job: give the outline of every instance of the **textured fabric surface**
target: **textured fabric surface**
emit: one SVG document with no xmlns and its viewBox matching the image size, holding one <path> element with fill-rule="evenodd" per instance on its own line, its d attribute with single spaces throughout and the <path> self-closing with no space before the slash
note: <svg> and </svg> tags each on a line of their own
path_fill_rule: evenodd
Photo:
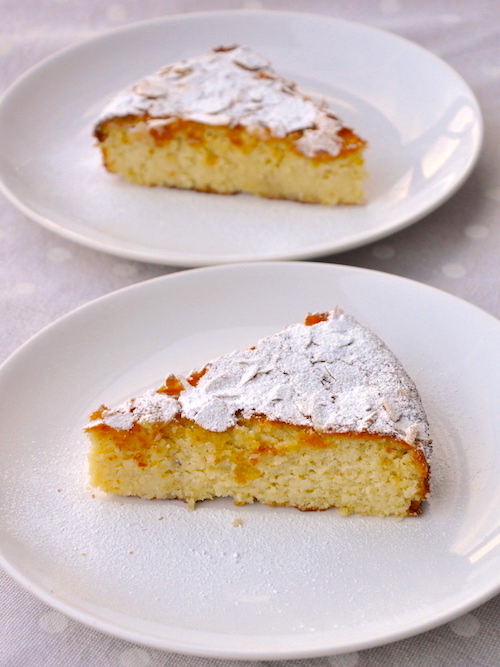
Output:
<svg viewBox="0 0 500 667">
<path fill-rule="evenodd" d="M 175 13 L 214 9 L 269 8 L 312 12 L 366 23 L 402 35 L 440 56 L 461 74 L 477 95 L 485 119 L 485 143 L 477 167 L 462 188 L 445 204 L 413 226 L 379 242 L 352 251 L 317 260 L 366 267 L 411 278 L 454 294 L 496 316 L 500 315 L 499 249 L 500 245 L 500 116 L 498 107 L 500 75 L 498 36 L 499 5 L 494 0 L 422 2 L 418 0 L 351 0 L 210 0 L 141 0 L 2 0 L 0 28 L 0 92 L 30 67 L 61 48 L 122 24 Z M 82 304 L 124 286 L 178 270 L 172 267 L 143 264 L 106 255 L 74 244 L 38 226 L 0 196 L 0 362 L 6 358 L 40 329 Z M 0 569 L 0 665 L 11 667 L 69 666 L 126 667 L 215 667 L 229 662 L 183 656 L 142 647 L 99 633 L 47 607 Z M 423 634 L 390 645 L 349 654 L 300 661 L 308 667 L 430 666 L 481 667 L 500 665 L 500 598 L 496 598 L 452 622 Z"/>
</svg>

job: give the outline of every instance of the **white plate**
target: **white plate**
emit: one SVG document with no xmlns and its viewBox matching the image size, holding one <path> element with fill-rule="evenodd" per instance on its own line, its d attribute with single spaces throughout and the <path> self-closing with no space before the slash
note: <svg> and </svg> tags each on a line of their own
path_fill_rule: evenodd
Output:
<svg viewBox="0 0 500 667">
<path fill-rule="evenodd" d="M 323 16 L 276 12 L 229 11 L 175 16 L 133 25 L 106 34 L 56 54 L 27 73 L 7 93 L 0 105 L 0 185 L 7 197 L 28 216 L 57 233 L 88 246 L 127 258 L 183 266 L 192 266 L 266 259 L 302 259 L 350 249 L 389 235 L 424 216 L 446 200 L 465 180 L 475 163 L 481 146 L 482 120 L 477 101 L 461 77 L 437 57 L 400 37 L 368 27 Z M 95 118 L 108 99 L 117 91 L 168 62 L 191 56 L 218 44 L 236 43 L 248 45 L 265 55 L 284 76 L 297 81 L 305 91 L 327 98 L 340 117 L 368 140 L 367 166 L 371 176 L 367 186 L 367 206 L 327 207 L 261 199 L 245 195 L 228 197 L 131 185 L 105 171 L 91 135 Z"/>
<path fill-rule="evenodd" d="M 491 316 L 449 295 L 406 279 L 350 267 L 302 263 L 268 263 L 226 266 L 182 272 L 139 284 L 95 301 L 56 322 L 21 348 L 0 370 L 0 507 L 0 561 L 9 573 L 48 604 L 97 629 L 147 645 L 204 656 L 251 659 L 301 658 L 362 649 L 401 639 L 446 622 L 492 597 L 499 588 L 498 508 L 500 499 L 494 463 L 498 460 L 498 352 L 500 325 Z M 184 373 L 219 354 L 250 344 L 313 311 L 331 308 L 337 303 L 382 336 L 401 360 L 419 387 L 430 421 L 435 445 L 431 497 L 421 517 L 402 521 L 355 516 L 341 517 L 336 510 L 314 513 L 256 505 L 237 507 L 226 499 L 202 503 L 192 512 L 181 501 L 154 501 L 106 496 L 88 488 L 86 457 L 88 444 L 82 430 L 89 412 L 104 402 L 110 404 L 161 382 L 169 371 Z M 240 528 L 232 525 L 235 518 L 244 520 Z"/>
</svg>

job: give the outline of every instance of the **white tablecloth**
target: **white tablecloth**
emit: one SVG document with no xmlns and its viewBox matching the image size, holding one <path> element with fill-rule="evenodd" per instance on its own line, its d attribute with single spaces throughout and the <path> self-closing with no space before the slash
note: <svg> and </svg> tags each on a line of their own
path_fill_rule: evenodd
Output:
<svg viewBox="0 0 500 667">
<path fill-rule="evenodd" d="M 339 0 L 213 0 L 207 3 L 200 0 L 142 0 L 2 0 L 0 28 L 0 91 L 4 89 L 28 68 L 59 49 L 116 26 L 174 13 L 216 9 L 264 8 L 313 12 L 353 20 L 386 29 L 412 40 L 443 58 L 463 76 L 477 96 L 484 114 L 486 139 L 477 167 L 463 187 L 448 202 L 416 224 L 384 240 L 353 251 L 319 260 L 361 266 L 412 278 L 458 296 L 497 316 L 500 312 L 499 248 L 500 176 L 500 125 L 499 106 L 500 61 L 498 44 L 499 6 L 494 0 L 457 1 L 385 0 L 343 2 Z M 0 197 L 0 362 L 40 329 L 76 307 L 114 289 L 180 269 L 128 261 L 91 250 L 65 240 L 37 225 Z M 0 569 L 0 665 L 12 667 L 39 667 L 43 665 L 62 667 L 137 667 L 171 665 L 178 667 L 214 667 L 222 661 L 183 656 L 137 646 L 90 629 L 46 606 Z M 500 665 L 500 598 L 495 598 L 471 612 L 435 630 L 390 645 L 359 652 L 303 661 L 309 667 L 419 666 L 480 667 Z"/>
</svg>

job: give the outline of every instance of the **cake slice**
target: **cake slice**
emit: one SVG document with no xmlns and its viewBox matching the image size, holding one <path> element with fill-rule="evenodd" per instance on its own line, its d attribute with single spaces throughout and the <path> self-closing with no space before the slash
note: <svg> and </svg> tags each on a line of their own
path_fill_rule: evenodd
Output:
<svg viewBox="0 0 500 667">
<path fill-rule="evenodd" d="M 357 204 L 363 201 L 363 181 L 366 176 L 363 165 L 363 151 L 367 143 L 335 117 L 325 104 L 318 104 L 297 90 L 295 84 L 279 76 L 264 58 L 248 48 L 231 46 L 216 48 L 204 54 L 163 68 L 120 93 L 104 108 L 94 129 L 106 168 L 133 183 L 150 186 L 164 186 L 227 194 L 245 192 L 264 197 L 328 204 Z"/>
<path fill-rule="evenodd" d="M 302 510 L 322 510 L 335 506 L 345 513 L 400 517 L 420 514 L 421 504 L 428 492 L 430 440 L 427 420 L 417 390 L 400 363 L 377 336 L 337 308 L 333 312 L 308 315 L 304 323 L 295 324 L 258 342 L 256 346 L 219 357 L 186 379 L 170 374 L 162 386 L 110 409 L 102 405 L 92 416 L 86 430 L 92 443 L 89 456 L 91 485 L 114 495 L 180 499 L 189 503 L 219 497 L 232 497 L 237 505 L 257 501 L 270 505 L 294 506 Z"/>
</svg>

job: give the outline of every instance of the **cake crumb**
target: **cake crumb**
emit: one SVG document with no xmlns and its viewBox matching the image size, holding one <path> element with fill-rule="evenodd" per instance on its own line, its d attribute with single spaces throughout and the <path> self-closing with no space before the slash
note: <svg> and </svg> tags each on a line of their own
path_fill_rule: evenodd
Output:
<svg viewBox="0 0 500 667">
<path fill-rule="evenodd" d="M 161 516 L 159 517 L 158 518 L 159 522 L 160 521 L 164 519 L 164 518 L 165 517 Z"/>
<path fill-rule="evenodd" d="M 236 518 L 232 521 L 232 525 L 235 527 L 239 527 L 242 526 L 243 522 L 241 518 Z"/>
</svg>

